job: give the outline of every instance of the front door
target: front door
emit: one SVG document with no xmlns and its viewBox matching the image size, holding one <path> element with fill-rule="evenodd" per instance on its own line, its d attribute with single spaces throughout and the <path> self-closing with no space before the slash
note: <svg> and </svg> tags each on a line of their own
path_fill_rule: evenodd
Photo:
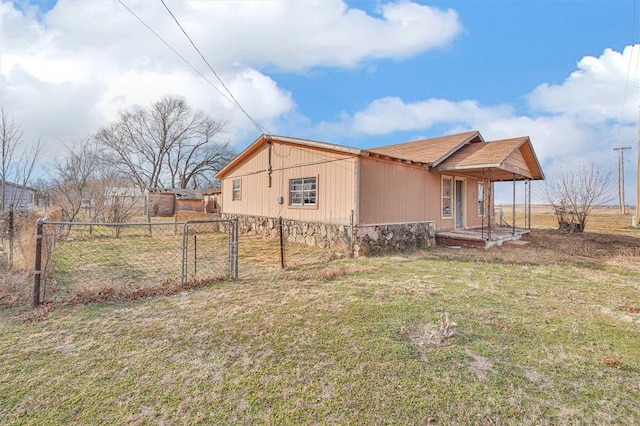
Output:
<svg viewBox="0 0 640 426">
<path fill-rule="evenodd" d="M 464 228 L 465 222 L 464 207 L 466 203 L 464 199 L 465 189 L 465 181 L 457 179 L 455 181 L 455 229 Z"/>
</svg>

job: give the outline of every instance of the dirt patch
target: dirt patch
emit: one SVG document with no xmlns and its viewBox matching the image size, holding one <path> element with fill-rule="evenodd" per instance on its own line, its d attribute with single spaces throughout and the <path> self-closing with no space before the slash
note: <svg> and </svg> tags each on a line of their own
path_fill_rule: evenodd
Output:
<svg viewBox="0 0 640 426">
<path fill-rule="evenodd" d="M 451 338 L 458 336 L 458 334 L 455 330 L 457 324 L 449 319 L 449 315 L 445 312 L 441 317 L 440 323 L 438 325 L 431 323 L 419 324 L 416 330 L 411 331 L 407 333 L 408 337 L 415 346 L 418 347 L 421 352 L 421 358 L 423 358 L 423 351 L 430 349 L 435 349 L 451 345 Z"/>
<path fill-rule="evenodd" d="M 466 347 L 464 352 L 474 360 L 468 363 L 468 366 L 473 373 L 477 376 L 480 381 L 485 380 L 489 374 L 495 374 L 492 362 L 488 359 L 474 353 Z"/>
<path fill-rule="evenodd" d="M 521 368 L 524 375 L 528 380 L 535 384 L 542 386 L 552 385 L 552 379 L 548 376 L 536 370 L 535 368 L 523 366 Z"/>
</svg>

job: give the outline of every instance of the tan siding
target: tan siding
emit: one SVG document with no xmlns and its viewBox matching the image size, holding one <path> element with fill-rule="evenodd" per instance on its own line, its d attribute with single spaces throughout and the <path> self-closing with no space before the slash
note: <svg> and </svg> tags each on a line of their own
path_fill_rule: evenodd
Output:
<svg viewBox="0 0 640 426">
<path fill-rule="evenodd" d="M 272 146 L 271 158 L 272 174 L 271 188 L 268 184 L 268 175 L 266 171 L 268 163 L 268 149 L 266 144 L 223 180 L 223 212 L 227 214 L 242 214 L 260 216 L 277 217 L 281 216 L 286 219 L 307 220 L 312 221 L 349 223 L 351 212 L 354 208 L 355 192 L 355 167 L 357 156 L 345 154 L 274 142 Z M 301 207 L 289 206 L 289 179 L 304 178 L 317 177 L 317 205 L 313 207 Z M 241 200 L 232 201 L 232 181 L 237 178 L 242 179 Z M 283 204 L 277 204 L 278 197 L 283 197 Z"/>
<path fill-rule="evenodd" d="M 478 217 L 478 183 L 482 181 L 471 178 L 467 178 L 466 183 L 467 181 L 467 223 L 467 227 L 477 227 L 482 225 L 482 217 Z"/>
<path fill-rule="evenodd" d="M 366 157 L 361 159 L 360 194 L 360 224 L 400 223 L 418 221 L 435 221 L 437 229 L 452 229 L 454 225 L 454 218 L 448 219 L 441 219 L 441 173 L 428 172 L 427 168 Z M 466 220 L 467 227 L 482 225 L 482 219 L 477 217 L 477 180 L 465 176 Z M 456 175 L 452 174 L 445 174 L 455 179 Z"/>
<path fill-rule="evenodd" d="M 365 157 L 361 159 L 360 174 L 360 224 L 399 223 L 417 221 L 435 220 L 439 219 L 439 199 L 440 183 L 439 176 L 431 173 L 424 167 Z"/>
<path fill-rule="evenodd" d="M 503 164 L 506 169 L 523 175 L 528 177 L 532 177 L 531 173 L 523 156 L 520 150 L 518 150 L 513 153 L 505 160 Z"/>
<path fill-rule="evenodd" d="M 288 219 L 348 224 L 352 209 L 356 209 L 356 199 L 359 203 L 359 224 L 401 223 L 433 220 L 438 229 L 451 229 L 454 225 L 454 219 L 441 219 L 441 174 L 427 171 L 427 167 L 370 157 L 363 157 L 273 141 L 271 156 L 272 176 L 270 188 L 267 171 L 268 159 L 267 144 L 258 149 L 223 180 L 222 187 L 223 212 L 231 215 L 236 214 L 271 217 L 281 217 Z M 317 177 L 317 207 L 297 207 L 289 205 L 289 179 Z M 466 177 L 466 226 L 479 226 L 482 219 L 477 217 L 477 180 Z M 241 200 L 232 201 L 233 179 L 241 179 Z M 356 181 L 360 186 L 360 193 L 356 195 Z M 284 199 L 282 205 L 277 202 L 279 195 Z M 447 176 L 455 177 L 454 173 Z"/>
</svg>

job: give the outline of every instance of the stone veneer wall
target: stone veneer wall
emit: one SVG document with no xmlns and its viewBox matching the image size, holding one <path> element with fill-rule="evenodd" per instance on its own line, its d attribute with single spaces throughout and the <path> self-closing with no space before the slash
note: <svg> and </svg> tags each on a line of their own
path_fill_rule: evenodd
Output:
<svg viewBox="0 0 640 426">
<path fill-rule="evenodd" d="M 424 222 L 371 225 L 358 227 L 357 239 L 357 243 L 354 247 L 354 251 L 361 255 L 373 255 L 397 251 L 402 251 L 426 247 L 435 245 L 435 222 Z"/>
<path fill-rule="evenodd" d="M 421 248 L 435 245 L 435 222 L 417 222 L 413 223 L 372 225 L 353 227 L 353 256 L 372 255 Z M 287 241 L 325 248 L 343 247 L 348 251 L 351 243 L 352 233 L 349 224 L 314 223 L 283 219 L 283 230 Z M 268 238 L 279 238 L 278 218 L 247 216 L 238 216 L 239 232 Z M 222 215 L 226 218 L 237 217 L 230 215 Z"/>
<path fill-rule="evenodd" d="M 322 248 L 332 248 L 340 245 L 349 247 L 351 230 L 349 225 L 305 222 L 285 219 L 283 219 L 283 230 L 287 241 L 305 244 Z M 264 238 L 279 238 L 279 222 L 278 218 L 237 215 L 222 215 L 226 218 L 238 217 L 239 232 L 251 235 L 260 236 Z"/>
</svg>

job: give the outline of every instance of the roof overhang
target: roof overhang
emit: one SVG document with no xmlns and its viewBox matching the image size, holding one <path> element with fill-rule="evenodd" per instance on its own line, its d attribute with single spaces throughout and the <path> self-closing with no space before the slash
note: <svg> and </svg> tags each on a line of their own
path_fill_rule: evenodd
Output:
<svg viewBox="0 0 640 426">
<path fill-rule="evenodd" d="M 342 153 L 352 155 L 362 155 L 365 151 L 357 148 L 353 148 L 341 145 L 310 140 L 283 136 L 261 134 L 255 141 L 239 154 L 226 166 L 216 174 L 216 178 L 221 179 L 225 177 L 245 160 L 265 145 L 272 142 L 277 142 L 281 144 L 286 144 L 313 148 L 315 149 Z"/>
<path fill-rule="evenodd" d="M 492 182 L 526 180 L 544 180 L 544 174 L 528 137 L 517 138 L 464 146 L 445 161 L 436 166 L 432 166 L 431 169 L 442 172 L 451 172 Z"/>
</svg>

